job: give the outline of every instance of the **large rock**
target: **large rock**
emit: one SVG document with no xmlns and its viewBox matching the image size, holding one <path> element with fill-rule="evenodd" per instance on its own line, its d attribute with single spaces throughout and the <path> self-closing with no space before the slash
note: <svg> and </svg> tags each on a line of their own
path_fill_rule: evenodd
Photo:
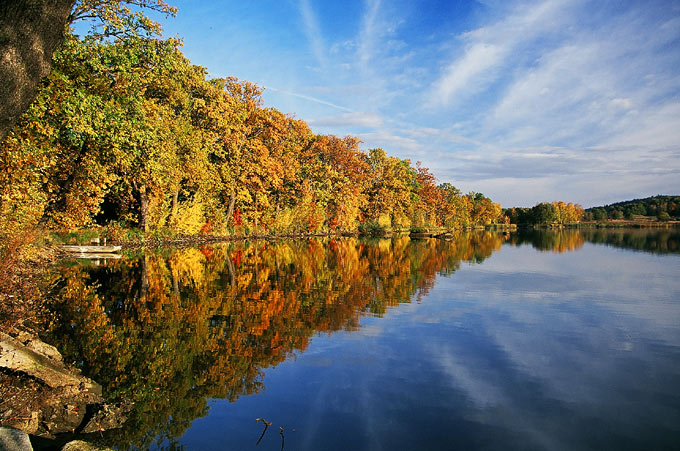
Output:
<svg viewBox="0 0 680 451">
<path fill-rule="evenodd" d="M 32 451 L 33 449 L 28 435 L 23 431 L 17 429 L 0 426 L 0 451 Z"/>
<path fill-rule="evenodd" d="M 24 337 L 14 338 L 0 331 L 0 367 L 10 370 L 0 373 L 0 397 L 5 398 L 0 409 L 0 419 L 3 424 L 37 436 L 51 438 L 62 433 L 72 433 L 87 426 L 98 431 L 113 427 L 117 427 L 125 421 L 125 416 L 121 410 L 108 408 L 104 405 L 100 386 L 92 381 L 65 367 L 61 356 L 55 348 L 32 337 Z M 86 413 L 96 412 L 85 425 Z"/>
<path fill-rule="evenodd" d="M 114 451 L 109 448 L 97 446 L 91 443 L 79 440 L 75 440 L 67 443 L 62 449 L 62 451 Z"/>
<path fill-rule="evenodd" d="M 33 340 L 32 349 L 7 334 L 0 332 L 0 367 L 6 368 L 12 371 L 22 372 L 36 378 L 52 388 L 71 386 L 75 386 L 101 396 L 101 386 L 90 380 L 74 373 L 66 368 L 61 361 L 39 353 L 33 350 L 40 346 Z M 50 349 L 49 344 L 43 347 Z"/>
</svg>

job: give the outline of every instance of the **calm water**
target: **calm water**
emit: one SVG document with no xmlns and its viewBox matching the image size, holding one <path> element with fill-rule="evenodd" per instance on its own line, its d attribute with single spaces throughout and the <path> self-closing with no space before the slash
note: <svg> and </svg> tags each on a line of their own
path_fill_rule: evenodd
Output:
<svg viewBox="0 0 680 451">
<path fill-rule="evenodd" d="M 69 360 L 79 362 L 85 373 L 102 383 L 109 398 L 133 399 L 135 404 L 125 429 L 98 437 L 119 447 L 248 450 L 298 450 L 603 449 L 680 449 L 680 237 L 677 232 L 619 231 L 463 235 L 451 241 L 400 238 L 377 240 L 339 239 L 225 245 L 126 258 L 100 266 L 78 264 L 65 266 L 52 338 Z M 264 435 L 259 417 L 271 422 Z"/>
</svg>

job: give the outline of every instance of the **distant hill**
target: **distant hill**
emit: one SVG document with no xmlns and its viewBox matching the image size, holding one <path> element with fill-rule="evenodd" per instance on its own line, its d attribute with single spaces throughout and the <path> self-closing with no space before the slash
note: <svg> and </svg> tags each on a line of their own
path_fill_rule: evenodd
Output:
<svg viewBox="0 0 680 451">
<path fill-rule="evenodd" d="M 656 196 L 619 202 L 608 205 L 586 209 L 585 220 L 615 219 L 631 219 L 637 216 L 649 216 L 661 219 L 680 218 L 680 196 L 676 195 L 658 195 Z"/>
</svg>

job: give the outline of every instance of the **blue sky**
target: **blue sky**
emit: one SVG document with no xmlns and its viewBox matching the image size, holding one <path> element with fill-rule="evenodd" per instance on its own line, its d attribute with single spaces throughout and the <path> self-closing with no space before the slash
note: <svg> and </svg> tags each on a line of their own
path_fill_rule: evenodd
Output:
<svg viewBox="0 0 680 451">
<path fill-rule="evenodd" d="M 479 191 L 506 206 L 531 206 L 540 201 L 575 201 L 586 207 L 657 194 L 680 194 L 680 1 L 537 0 L 533 1 L 300 0 L 204 1 L 169 1 L 180 9 L 176 19 L 163 20 L 165 35 L 184 38 L 184 52 L 194 64 L 205 66 L 212 77 L 235 76 L 264 86 L 264 103 L 308 122 L 316 133 L 359 136 L 365 149 L 382 146 L 390 155 L 422 162 L 443 182 L 450 182 L 465 191 Z"/>
</svg>

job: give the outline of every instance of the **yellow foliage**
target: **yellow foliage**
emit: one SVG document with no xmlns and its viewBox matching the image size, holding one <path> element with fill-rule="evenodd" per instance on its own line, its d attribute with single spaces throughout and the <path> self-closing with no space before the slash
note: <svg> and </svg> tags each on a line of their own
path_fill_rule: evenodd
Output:
<svg viewBox="0 0 680 451">
<path fill-rule="evenodd" d="M 391 227 L 392 223 L 391 219 L 389 214 L 385 213 L 381 213 L 378 218 L 378 224 L 382 227 L 387 228 Z"/>
<path fill-rule="evenodd" d="M 175 253 L 170 260 L 170 264 L 173 276 L 182 281 L 182 283 L 195 287 L 199 287 L 203 285 L 205 277 L 205 256 L 197 249 L 185 249 Z"/>
<path fill-rule="evenodd" d="M 171 218 L 169 222 L 171 229 L 177 233 L 187 235 L 194 235 L 199 233 L 206 222 L 204 214 L 204 208 L 203 203 L 198 200 L 195 200 L 191 202 L 180 204 L 177 208 L 176 213 Z"/>
<path fill-rule="evenodd" d="M 289 233 L 293 232 L 296 216 L 294 210 L 289 208 L 285 208 L 276 213 L 273 218 L 271 224 L 271 229 L 276 233 Z"/>
<path fill-rule="evenodd" d="M 402 229 L 406 229 L 410 228 L 411 224 L 411 220 L 406 216 L 402 213 L 398 212 L 397 214 L 396 211 L 393 215 L 392 223 L 395 228 Z"/>
</svg>

